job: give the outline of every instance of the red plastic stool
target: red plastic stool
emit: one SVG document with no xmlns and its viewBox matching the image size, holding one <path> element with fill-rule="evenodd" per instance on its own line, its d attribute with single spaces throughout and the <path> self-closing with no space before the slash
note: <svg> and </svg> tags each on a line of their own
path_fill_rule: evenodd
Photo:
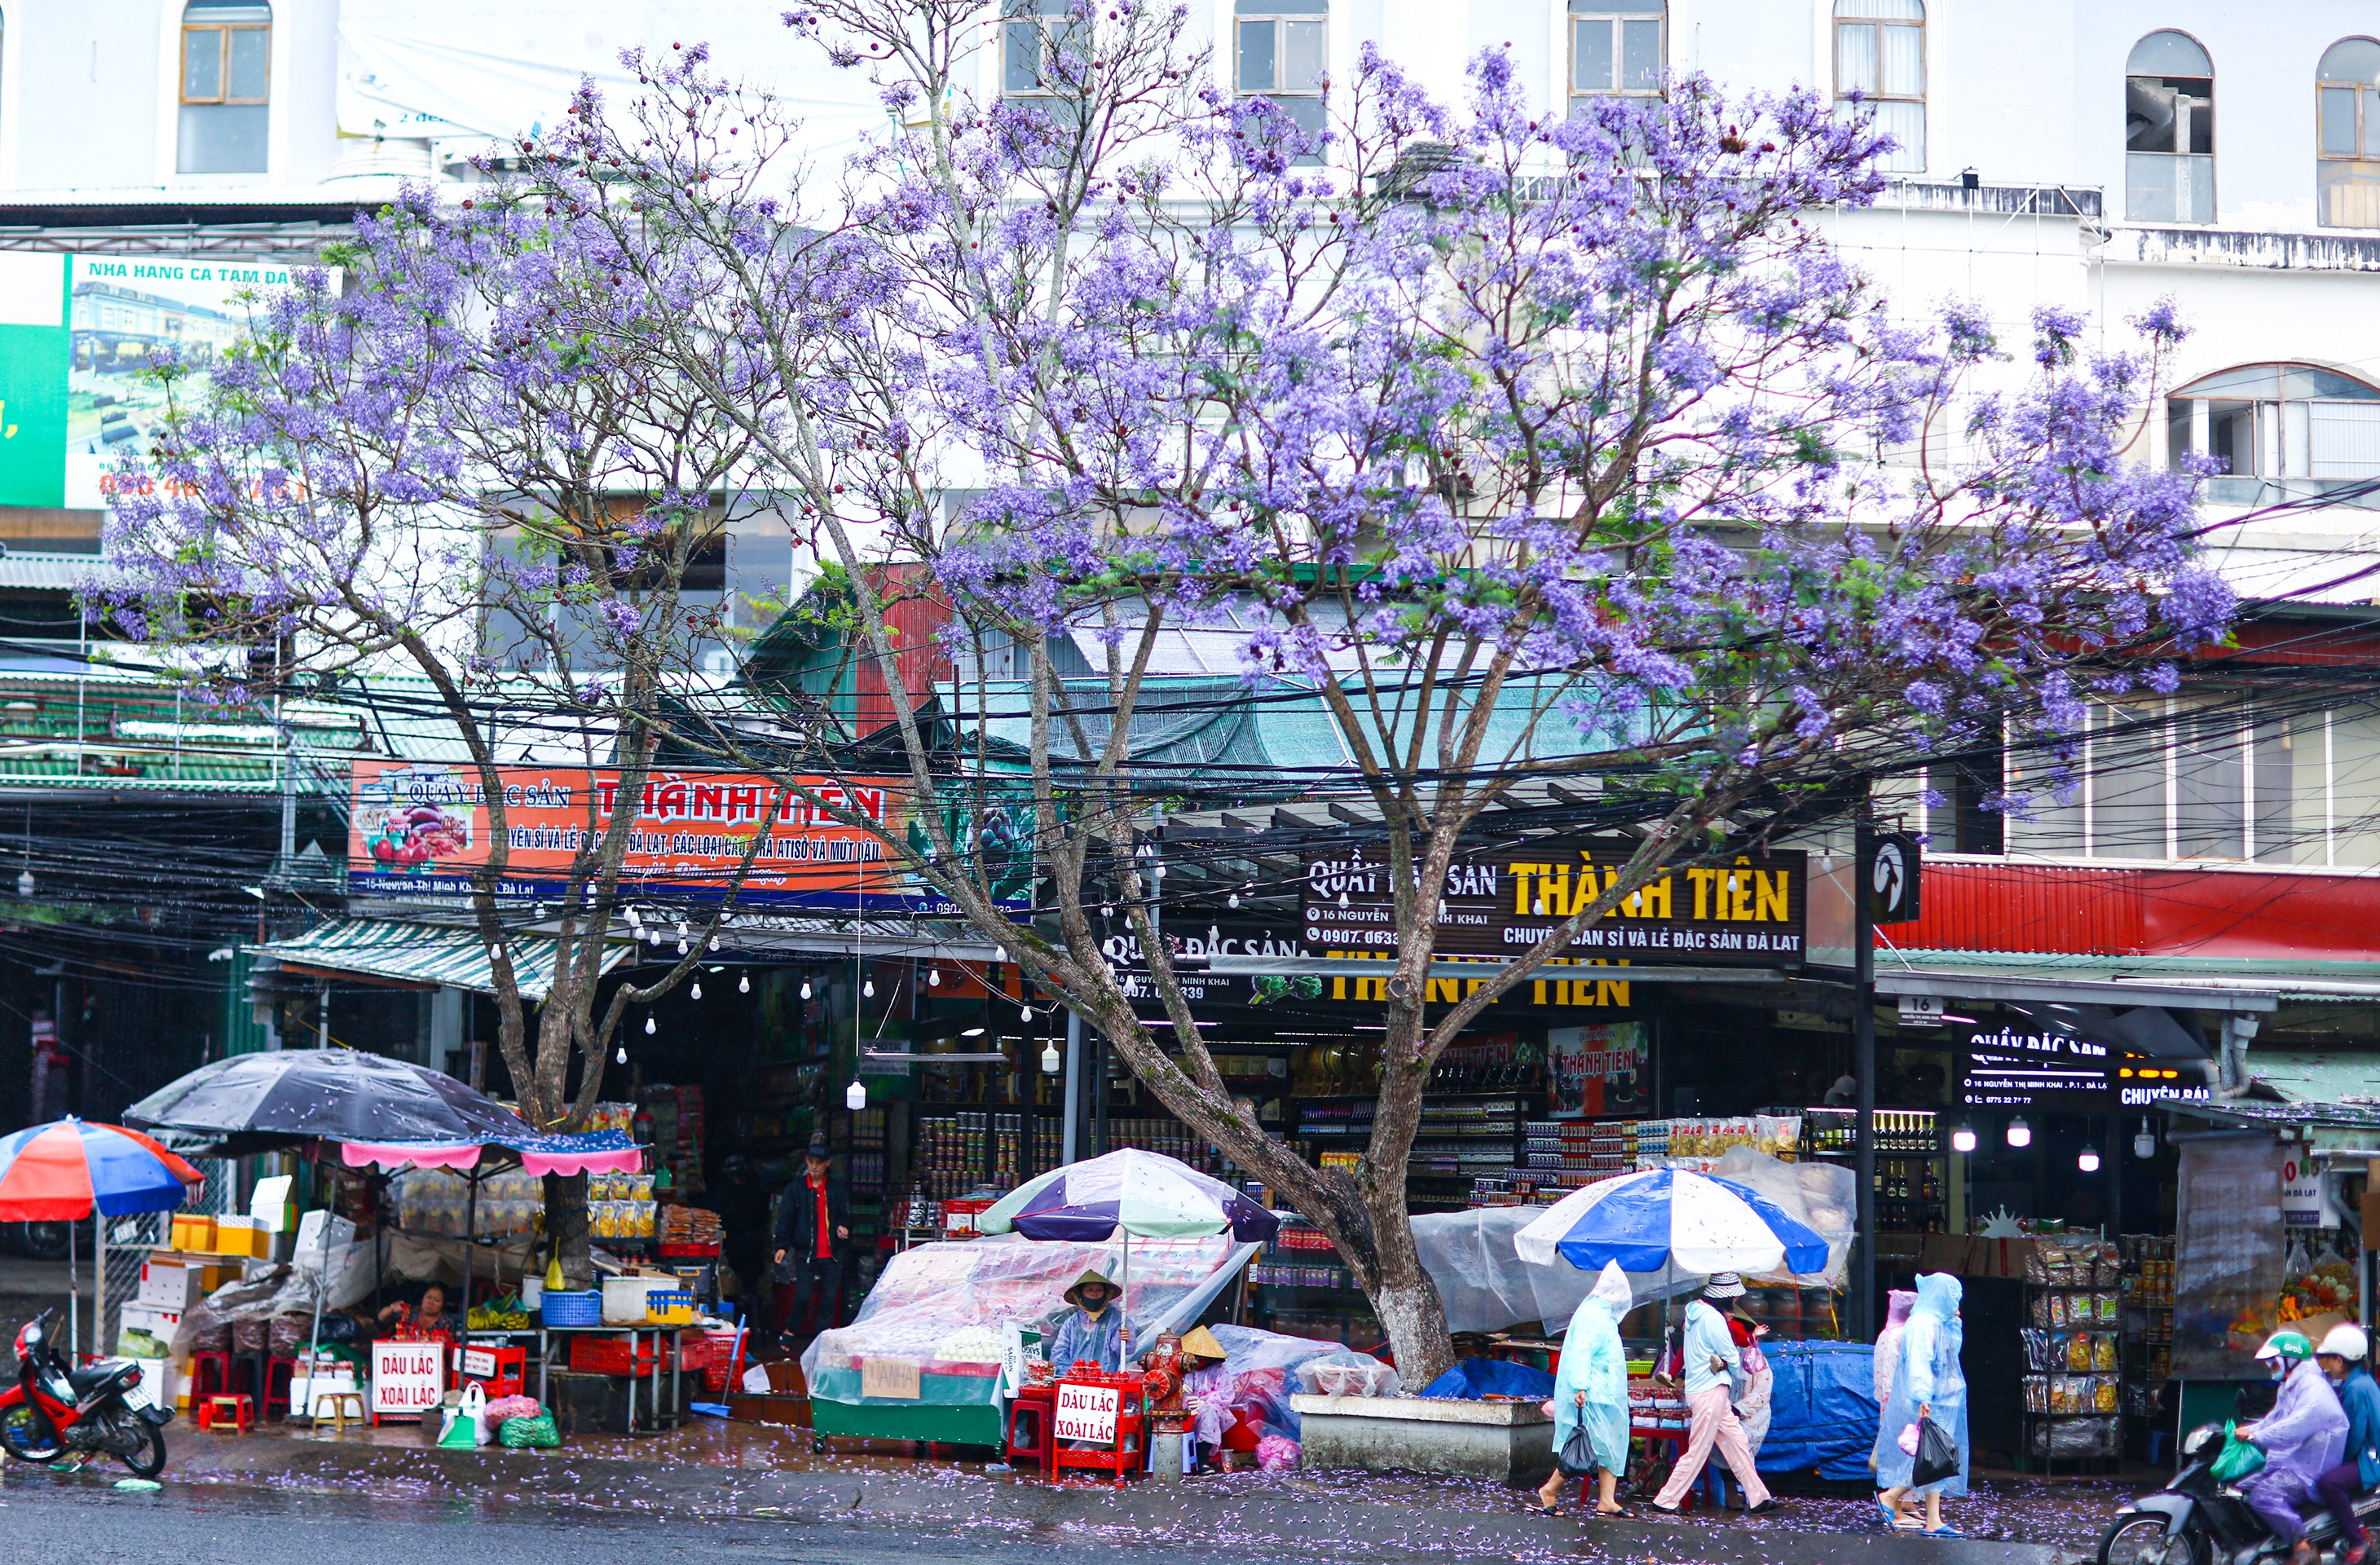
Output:
<svg viewBox="0 0 2380 1565">
<path fill-rule="evenodd" d="M 276 1409 L 285 1418 L 292 1413 L 291 1399 L 296 1364 L 295 1358 L 275 1356 L 269 1359 L 266 1369 L 266 1379 L 261 1400 L 265 1414 L 269 1418 Z"/>
<path fill-rule="evenodd" d="M 1052 1421 L 1055 1388 L 1051 1385 L 1020 1387 L 1011 1408 L 1004 1458 L 1013 1465 L 1021 1462 L 1031 1462 L 1046 1473 L 1050 1472 L 1052 1449 Z"/>
<path fill-rule="evenodd" d="M 190 1358 L 189 1394 L 193 1408 L 198 1405 L 201 1398 L 229 1391 L 231 1388 L 232 1353 L 225 1352 L 193 1352 Z"/>
<path fill-rule="evenodd" d="M 202 1431 L 211 1431 L 227 1416 L 233 1423 L 237 1432 L 244 1434 L 252 1430 L 254 1423 L 254 1402 L 251 1397 L 244 1393 L 220 1393 L 209 1397 L 199 1406 L 197 1427 Z"/>
</svg>

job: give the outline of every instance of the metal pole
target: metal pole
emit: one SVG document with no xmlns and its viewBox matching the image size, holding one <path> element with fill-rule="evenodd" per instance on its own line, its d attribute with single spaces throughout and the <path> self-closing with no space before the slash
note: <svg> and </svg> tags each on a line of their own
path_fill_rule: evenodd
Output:
<svg viewBox="0 0 2380 1565">
<path fill-rule="evenodd" d="M 67 1238 L 69 1272 L 69 1362 L 79 1356 L 79 1284 L 77 1262 L 76 1224 L 71 1219 L 65 1223 Z"/>
<path fill-rule="evenodd" d="M 95 1356 L 106 1357 L 109 1342 L 105 1329 L 106 1323 L 107 1255 L 108 1244 L 105 1215 L 100 1210 L 95 1199 L 93 1212 L 95 1272 L 94 1286 L 93 1353 Z"/>
<path fill-rule="evenodd" d="M 1108 1040 L 1103 1034 L 1096 1038 L 1093 1050 L 1093 1066 L 1089 1086 L 1092 1094 L 1092 1156 L 1104 1155 L 1109 1149 Z"/>
<path fill-rule="evenodd" d="M 1854 831 L 1853 898 L 1854 1013 L 1852 1018 L 1853 1072 L 1856 1081 L 1857 1267 L 1852 1279 L 1857 1293 L 1853 1315 L 1859 1341 L 1872 1341 L 1876 1334 L 1876 1231 L 1875 1116 L 1876 1060 L 1875 1015 L 1874 930 L 1869 880 L 1875 841 L 1864 798 Z"/>
<path fill-rule="evenodd" d="M 1082 1099 L 1081 1062 L 1082 1053 L 1081 1020 L 1078 1014 L 1070 1010 L 1066 1018 L 1066 1039 L 1062 1116 L 1062 1164 L 1070 1164 L 1078 1159 L 1078 1130 Z"/>
</svg>

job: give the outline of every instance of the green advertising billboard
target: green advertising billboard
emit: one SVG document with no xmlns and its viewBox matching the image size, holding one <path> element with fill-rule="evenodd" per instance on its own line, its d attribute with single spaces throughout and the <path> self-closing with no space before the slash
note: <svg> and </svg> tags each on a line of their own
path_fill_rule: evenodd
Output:
<svg viewBox="0 0 2380 1565">
<path fill-rule="evenodd" d="M 204 394 L 207 375 L 225 352 L 246 334 L 253 299 L 291 283 L 289 267 L 239 258 L 74 255 L 54 252 L 0 252 L 0 506 L 103 509 L 115 484 L 113 472 L 127 454 L 142 452 L 165 411 L 165 389 L 147 371 L 160 357 L 171 357 L 189 369 L 176 394 L 187 403 Z"/>
</svg>

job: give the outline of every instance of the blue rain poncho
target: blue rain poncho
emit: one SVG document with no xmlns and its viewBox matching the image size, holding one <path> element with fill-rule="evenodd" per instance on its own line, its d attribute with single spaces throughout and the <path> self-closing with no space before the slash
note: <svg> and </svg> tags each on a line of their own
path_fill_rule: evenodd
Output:
<svg viewBox="0 0 2380 1565">
<path fill-rule="evenodd" d="M 1615 1473 L 1624 1469 L 1629 1431 L 1626 1363 L 1618 1327 L 1633 1302 L 1630 1285 L 1616 1263 L 1608 1263 L 1593 1290 L 1577 1308 L 1565 1333 L 1553 1394 L 1553 1448 L 1559 1454 L 1573 1430 L 1584 1425 L 1600 1466 Z"/>
<path fill-rule="evenodd" d="M 1877 1486 L 1887 1490 L 1908 1486 L 1913 1470 L 1913 1456 L 1900 1448 L 1900 1433 L 1917 1420 L 1920 1404 L 1930 1405 L 1932 1419 L 1949 1433 L 1958 1447 L 1959 1471 L 1952 1477 L 1916 1491 L 1957 1498 L 1966 1496 L 1970 1455 L 1967 1413 L 1967 1387 L 1961 1360 L 1962 1330 L 1958 1313 L 1963 1290 L 1956 1276 L 1936 1272 L 1916 1278 L 1916 1300 L 1900 1338 L 1889 1397 L 1884 1408 L 1877 1448 Z"/>
</svg>

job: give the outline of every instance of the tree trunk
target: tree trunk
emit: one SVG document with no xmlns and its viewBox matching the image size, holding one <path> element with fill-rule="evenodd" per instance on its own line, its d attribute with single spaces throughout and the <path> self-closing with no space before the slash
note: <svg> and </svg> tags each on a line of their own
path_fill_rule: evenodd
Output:
<svg viewBox="0 0 2380 1565">
<path fill-rule="evenodd" d="M 1441 1299 L 1432 1280 L 1416 1267 L 1409 1277 L 1393 1282 L 1383 1278 L 1369 1291 L 1370 1300 L 1379 1318 L 1404 1389 L 1416 1392 L 1442 1375 L 1454 1362 Z"/>
<path fill-rule="evenodd" d="M 590 1229 L 587 1175 L 550 1173 L 543 1178 L 548 1252 L 560 1257 L 566 1286 L 576 1291 L 595 1287 L 595 1273 L 589 1253 Z"/>
</svg>

